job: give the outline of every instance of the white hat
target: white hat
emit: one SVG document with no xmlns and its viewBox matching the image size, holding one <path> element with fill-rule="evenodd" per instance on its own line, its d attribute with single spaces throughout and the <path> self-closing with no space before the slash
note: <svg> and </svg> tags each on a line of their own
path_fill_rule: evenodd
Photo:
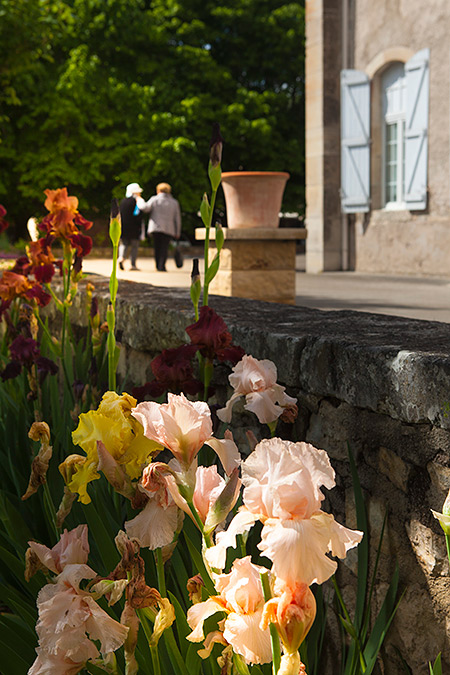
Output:
<svg viewBox="0 0 450 675">
<path fill-rule="evenodd" d="M 126 191 L 126 197 L 130 197 L 134 194 L 137 193 L 141 193 L 144 191 L 143 190 L 138 183 L 132 183 L 127 186 Z"/>
</svg>

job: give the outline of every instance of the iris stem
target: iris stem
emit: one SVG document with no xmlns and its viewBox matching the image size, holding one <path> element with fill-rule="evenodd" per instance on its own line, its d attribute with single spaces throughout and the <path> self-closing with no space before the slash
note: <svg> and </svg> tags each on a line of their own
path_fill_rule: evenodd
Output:
<svg viewBox="0 0 450 675">
<path fill-rule="evenodd" d="M 152 659 L 153 671 L 154 675 L 161 675 L 161 671 L 160 664 L 159 655 L 157 646 L 151 646 L 150 649 Z"/>
<path fill-rule="evenodd" d="M 202 521 L 192 501 L 190 500 L 186 500 L 189 508 L 193 517 L 194 521 L 200 530 L 201 534 L 205 538 L 204 533 L 204 526 Z M 209 548 L 211 545 L 210 540 L 209 543 L 205 539 L 205 543 Z"/>
<path fill-rule="evenodd" d="M 177 643 L 174 636 L 171 625 L 163 632 L 163 638 L 166 644 L 172 663 L 175 662 L 177 669 L 181 675 L 189 675 L 186 668 Z M 156 564 L 159 591 L 162 597 L 166 597 L 167 595 L 165 578 L 164 565 L 161 548 L 157 548 L 154 553 Z M 155 649 L 157 655 L 157 647 L 151 647 L 152 653 Z"/>
<path fill-rule="evenodd" d="M 158 650 L 157 646 L 151 644 L 152 634 L 147 618 L 142 610 L 136 610 L 138 616 L 146 638 L 147 640 L 151 656 L 153 668 L 153 675 L 161 675 L 161 670 Z"/>
<path fill-rule="evenodd" d="M 208 305 L 208 300 L 209 282 L 206 281 L 206 273 L 209 267 L 209 251 L 210 233 L 213 217 L 215 205 L 217 190 L 213 189 L 211 195 L 211 199 L 209 219 L 209 223 L 206 227 L 205 244 L 204 248 L 205 276 L 205 280 L 203 290 L 203 306 Z"/>
<path fill-rule="evenodd" d="M 166 597 L 166 586 L 165 579 L 164 564 L 162 556 L 162 548 L 157 548 L 154 553 L 156 565 L 158 582 L 159 591 L 162 597 Z"/>
<path fill-rule="evenodd" d="M 280 641 L 276 627 L 272 622 L 269 626 L 271 640 L 272 656 L 273 664 L 272 669 L 273 675 L 277 675 L 281 661 L 281 650 Z M 263 590 L 263 594 L 265 602 L 269 601 L 272 597 L 272 593 L 270 587 L 269 576 L 268 571 L 260 574 L 261 581 Z"/>
</svg>

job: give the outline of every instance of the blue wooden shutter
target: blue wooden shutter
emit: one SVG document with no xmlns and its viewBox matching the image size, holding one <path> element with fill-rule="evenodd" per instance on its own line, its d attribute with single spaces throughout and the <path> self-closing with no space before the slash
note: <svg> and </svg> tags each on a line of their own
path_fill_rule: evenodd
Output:
<svg viewBox="0 0 450 675">
<path fill-rule="evenodd" d="M 427 170 L 428 148 L 428 117 L 429 95 L 429 49 L 423 49 L 415 54 L 405 65 L 406 93 L 405 159 L 405 198 L 406 206 L 411 210 L 424 210 L 427 205 Z"/>
<path fill-rule="evenodd" d="M 341 75 L 341 209 L 345 213 L 368 212 L 370 207 L 370 84 L 368 76 L 363 72 L 355 70 L 342 70 Z"/>
</svg>

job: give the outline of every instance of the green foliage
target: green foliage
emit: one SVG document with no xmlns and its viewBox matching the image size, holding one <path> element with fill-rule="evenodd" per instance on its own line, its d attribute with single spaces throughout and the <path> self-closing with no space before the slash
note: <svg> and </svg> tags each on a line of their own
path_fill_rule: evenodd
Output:
<svg viewBox="0 0 450 675">
<path fill-rule="evenodd" d="M 430 675 L 442 675 L 441 654 L 439 654 L 435 661 L 433 665 L 432 666 L 429 662 Z"/>
<path fill-rule="evenodd" d="M 198 211 L 197 195 L 205 191 L 204 158 L 207 153 L 206 131 L 214 121 L 220 121 L 225 142 L 223 170 L 287 170 L 292 174 L 286 190 L 284 208 L 302 211 L 304 202 L 303 79 L 304 2 L 229 0 L 221 7 L 210 1 L 80 0 L 53 1 L 49 0 L 0 0 L 0 161 L 4 169 L 0 181 L 0 203 L 5 203 L 17 237 L 23 230 L 29 216 L 40 211 L 43 189 L 67 186 L 80 197 L 80 208 L 93 218 L 107 216 L 111 196 L 123 197 L 125 184 L 138 179 L 149 197 L 160 180 L 170 181 L 185 213 Z M 218 207 L 224 203 L 220 192 Z"/>
</svg>

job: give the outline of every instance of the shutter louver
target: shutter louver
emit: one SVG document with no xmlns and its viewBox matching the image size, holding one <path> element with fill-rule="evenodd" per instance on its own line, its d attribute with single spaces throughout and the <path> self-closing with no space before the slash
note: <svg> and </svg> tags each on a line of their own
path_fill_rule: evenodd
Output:
<svg viewBox="0 0 450 675">
<path fill-rule="evenodd" d="M 341 75 L 341 208 L 343 213 L 369 212 L 370 207 L 370 84 L 368 76 L 363 72 L 355 70 L 342 70 Z"/>
<path fill-rule="evenodd" d="M 408 210 L 422 210 L 427 208 L 427 172 L 428 150 L 428 116 L 429 94 L 429 49 L 423 49 L 415 54 L 405 65 L 406 91 L 406 117 L 405 140 L 405 200 Z"/>
</svg>

